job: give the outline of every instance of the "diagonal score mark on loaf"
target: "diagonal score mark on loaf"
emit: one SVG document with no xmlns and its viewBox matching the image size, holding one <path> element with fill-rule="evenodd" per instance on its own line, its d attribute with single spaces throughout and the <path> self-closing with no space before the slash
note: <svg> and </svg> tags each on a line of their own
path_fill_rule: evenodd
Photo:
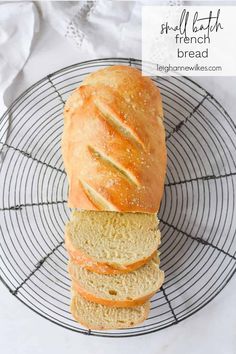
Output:
<svg viewBox="0 0 236 354">
<path fill-rule="evenodd" d="M 145 152 L 146 148 L 144 142 L 141 140 L 139 136 L 120 119 L 119 115 L 111 111 L 109 107 L 103 102 L 100 100 L 96 99 L 95 101 L 94 99 L 94 104 L 98 110 L 101 115 L 111 124 L 112 124 L 113 128 L 117 130 L 127 139 L 136 144 L 139 148 L 141 147 Z"/>
<path fill-rule="evenodd" d="M 116 211 L 118 210 L 116 206 L 111 203 L 106 199 L 98 192 L 86 182 L 81 179 L 80 178 L 80 183 L 86 195 L 91 202 L 100 210 L 107 210 Z"/>
<path fill-rule="evenodd" d="M 90 152 L 92 154 L 102 162 L 109 165 L 111 167 L 117 171 L 131 183 L 137 186 L 139 186 L 139 183 L 135 175 L 133 174 L 123 166 L 117 161 L 116 161 L 109 156 L 108 156 L 103 152 L 99 151 L 90 145 L 88 145 L 88 149 Z"/>
</svg>

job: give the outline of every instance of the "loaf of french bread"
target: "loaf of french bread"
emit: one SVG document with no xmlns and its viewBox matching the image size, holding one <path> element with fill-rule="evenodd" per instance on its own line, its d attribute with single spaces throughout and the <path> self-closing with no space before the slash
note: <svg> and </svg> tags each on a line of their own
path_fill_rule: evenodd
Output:
<svg viewBox="0 0 236 354">
<path fill-rule="evenodd" d="M 148 300 L 161 286 L 164 280 L 164 272 L 159 269 L 159 259 L 156 255 L 160 242 L 160 235 L 156 213 L 158 212 L 163 192 L 167 158 L 161 96 L 159 90 L 150 79 L 141 75 L 140 71 L 128 66 L 113 66 L 91 73 L 68 99 L 64 108 L 64 128 L 62 138 L 62 153 L 69 184 L 68 204 L 73 210 L 71 220 L 66 226 L 65 243 L 70 259 L 69 270 L 72 280 L 73 296 L 71 306 L 71 311 L 74 318 L 87 328 L 100 330 L 133 327 L 147 318 L 150 305 Z"/>
<path fill-rule="evenodd" d="M 131 67 L 123 66 L 112 66 L 98 71 L 89 75 L 78 89 L 74 91 L 65 104 L 64 113 L 64 129 L 62 139 L 62 152 L 69 183 L 69 207 L 74 208 L 81 208 L 87 210 L 99 210 L 154 213 L 158 211 L 163 192 L 166 169 L 166 156 L 165 133 L 163 122 L 162 102 L 159 90 L 149 78 L 143 77 L 139 71 Z"/>
</svg>

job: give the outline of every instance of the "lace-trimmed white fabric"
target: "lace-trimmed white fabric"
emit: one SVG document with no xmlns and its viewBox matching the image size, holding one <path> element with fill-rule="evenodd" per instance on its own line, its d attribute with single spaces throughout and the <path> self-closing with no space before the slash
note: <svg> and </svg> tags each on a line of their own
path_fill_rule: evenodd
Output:
<svg viewBox="0 0 236 354">
<path fill-rule="evenodd" d="M 86 51 L 91 55 L 95 57 L 117 56 L 124 57 L 132 57 L 141 58 L 141 13 L 142 5 L 153 4 L 153 1 L 107 1 L 102 0 L 100 1 L 66 2 L 40 2 L 40 6 L 42 10 L 43 15 L 57 31 L 69 40 L 72 44 L 78 48 Z M 161 1 L 155 4 L 181 5 L 183 1 L 177 0 Z"/>
</svg>

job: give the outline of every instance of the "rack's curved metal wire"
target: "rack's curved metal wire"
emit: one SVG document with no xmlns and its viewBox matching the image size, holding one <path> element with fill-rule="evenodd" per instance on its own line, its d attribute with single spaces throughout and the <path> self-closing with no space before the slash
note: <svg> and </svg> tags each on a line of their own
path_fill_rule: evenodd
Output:
<svg viewBox="0 0 236 354">
<path fill-rule="evenodd" d="M 165 283 L 161 290 L 152 300 L 151 312 L 146 322 L 133 329 L 103 332 L 86 330 L 72 319 L 69 311 L 70 285 L 66 270 L 67 256 L 64 247 L 63 237 L 64 225 L 70 215 L 66 204 L 67 190 L 67 182 L 60 151 L 60 142 L 63 124 L 62 111 L 64 103 L 70 92 L 78 86 L 87 74 L 102 67 L 116 64 L 129 65 L 140 68 L 141 64 L 140 60 L 121 58 L 109 58 L 89 61 L 67 67 L 50 75 L 33 85 L 16 100 L 2 117 L 0 123 L 1 166 L 0 175 L 0 210 L 1 224 L 0 253 L 1 279 L 12 294 L 34 311 L 49 320 L 63 327 L 80 333 L 110 337 L 134 336 L 153 332 L 180 322 L 206 305 L 223 289 L 235 272 L 236 261 L 235 218 L 235 202 L 236 148 L 235 144 L 236 128 L 234 123 L 222 106 L 206 91 L 188 78 L 180 77 L 161 77 L 152 79 L 160 88 L 162 93 L 167 135 L 168 167 L 164 196 L 159 214 L 162 236 L 161 263 L 166 275 Z"/>
</svg>

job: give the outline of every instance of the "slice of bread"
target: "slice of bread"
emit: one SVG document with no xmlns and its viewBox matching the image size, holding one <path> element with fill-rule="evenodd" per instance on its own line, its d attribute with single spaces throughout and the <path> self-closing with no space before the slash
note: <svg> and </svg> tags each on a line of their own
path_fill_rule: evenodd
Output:
<svg viewBox="0 0 236 354">
<path fill-rule="evenodd" d="M 96 262 L 89 258 L 78 252 L 78 250 L 74 251 L 75 250 L 70 249 L 70 245 L 68 241 L 67 240 L 67 235 L 65 236 L 66 240 L 67 250 L 72 261 L 74 263 L 90 271 L 100 274 L 122 274 L 130 272 L 137 269 L 148 262 L 149 260 L 153 258 L 156 253 L 156 251 L 149 257 L 138 262 L 136 262 L 130 265 L 125 266 L 122 268 L 118 269 L 113 267 L 113 266 L 103 263 Z"/>
<path fill-rule="evenodd" d="M 111 212 L 101 211 L 73 211 L 71 220 L 66 227 L 66 247 L 69 253 L 75 260 L 77 253 L 79 257 L 82 255 L 92 261 L 104 264 L 112 267 L 116 269 L 124 269 L 133 264 L 140 262 L 139 266 L 146 262 L 149 257 L 155 252 L 160 244 L 160 233 L 158 229 L 158 221 L 156 214 Z"/>
<path fill-rule="evenodd" d="M 164 272 L 159 269 L 159 259 L 155 257 L 145 265 L 134 271 L 126 274 L 106 275 L 97 274 L 87 270 L 71 262 L 69 262 L 68 270 L 73 282 L 73 288 L 85 298 L 91 301 L 108 306 L 115 307 L 130 307 L 140 305 L 144 303 L 148 300 L 159 290 L 163 283 L 164 279 Z"/>
<path fill-rule="evenodd" d="M 72 298 L 71 307 L 71 311 L 72 315 L 75 319 L 77 321 L 85 327 L 89 329 L 98 330 L 102 330 L 117 329 L 124 328 L 133 327 L 142 322 L 147 318 L 149 312 L 150 304 L 149 302 L 139 306 L 128 308 L 118 308 L 108 307 L 104 305 L 94 303 L 85 299 L 79 294 L 74 294 Z"/>
</svg>

